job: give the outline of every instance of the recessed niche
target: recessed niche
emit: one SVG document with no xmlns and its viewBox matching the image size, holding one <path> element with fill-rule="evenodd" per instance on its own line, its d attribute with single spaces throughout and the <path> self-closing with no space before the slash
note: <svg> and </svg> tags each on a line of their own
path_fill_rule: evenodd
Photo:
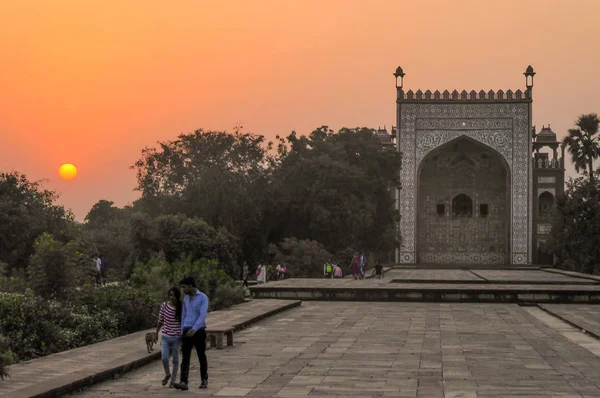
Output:
<svg viewBox="0 0 600 398">
<path fill-rule="evenodd" d="M 444 216 L 445 214 L 445 205 L 443 204 L 438 204 L 437 207 L 437 215 L 440 216 Z"/>
<path fill-rule="evenodd" d="M 481 217 L 487 217 L 489 209 L 488 208 L 488 204 L 480 204 L 479 207 L 479 213 Z"/>
</svg>

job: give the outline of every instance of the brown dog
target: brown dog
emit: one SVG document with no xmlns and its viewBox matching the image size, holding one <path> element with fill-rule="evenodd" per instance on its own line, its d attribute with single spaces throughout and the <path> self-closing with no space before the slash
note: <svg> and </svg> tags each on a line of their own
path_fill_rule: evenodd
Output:
<svg viewBox="0 0 600 398">
<path fill-rule="evenodd" d="M 154 351 L 153 345 L 157 342 L 157 336 L 155 332 L 147 332 L 145 336 L 145 340 L 147 347 L 148 353 L 150 353 Z"/>
</svg>

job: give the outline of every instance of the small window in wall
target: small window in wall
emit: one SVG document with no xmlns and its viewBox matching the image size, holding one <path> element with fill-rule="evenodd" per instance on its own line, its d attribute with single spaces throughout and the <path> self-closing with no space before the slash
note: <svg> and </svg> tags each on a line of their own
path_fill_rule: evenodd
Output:
<svg viewBox="0 0 600 398">
<path fill-rule="evenodd" d="M 488 204 L 480 204 L 479 207 L 479 213 L 480 217 L 487 217 L 488 213 Z"/>
<path fill-rule="evenodd" d="M 465 194 L 459 194 L 453 198 L 452 203 L 452 215 L 455 217 L 473 217 L 473 203 L 472 198 Z"/>
<path fill-rule="evenodd" d="M 437 215 L 440 216 L 444 216 L 445 214 L 445 204 L 437 204 Z"/>
<path fill-rule="evenodd" d="M 554 197 L 550 192 L 544 191 L 546 192 L 541 193 L 538 200 L 539 204 L 539 217 L 548 217 L 552 216 L 552 212 L 554 205 Z"/>
</svg>

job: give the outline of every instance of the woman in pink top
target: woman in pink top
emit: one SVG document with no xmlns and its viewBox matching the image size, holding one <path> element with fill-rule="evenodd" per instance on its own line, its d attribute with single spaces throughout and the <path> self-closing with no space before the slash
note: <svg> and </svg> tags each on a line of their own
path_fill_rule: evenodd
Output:
<svg viewBox="0 0 600 398">
<path fill-rule="evenodd" d="M 333 272 L 333 277 L 337 279 L 337 278 L 341 278 L 343 277 L 343 273 L 341 267 L 338 266 L 340 265 L 335 265 Z"/>
<path fill-rule="evenodd" d="M 156 337 L 162 327 L 161 351 L 162 355 L 162 361 L 165 372 L 165 377 L 162 381 L 163 387 L 168 383 L 170 379 L 176 380 L 179 364 L 179 348 L 181 341 L 181 323 L 182 309 L 181 292 L 177 287 L 173 287 L 168 292 L 169 301 L 162 304 L 159 312 L 158 323 L 156 331 Z M 172 353 L 173 359 L 173 370 L 171 374 L 169 368 L 169 358 Z M 170 383 L 169 388 L 173 388 L 173 382 Z"/>
</svg>

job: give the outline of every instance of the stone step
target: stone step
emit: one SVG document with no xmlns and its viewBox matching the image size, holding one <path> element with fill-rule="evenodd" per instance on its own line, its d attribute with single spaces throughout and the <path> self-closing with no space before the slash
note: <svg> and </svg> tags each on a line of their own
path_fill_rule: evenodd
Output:
<svg viewBox="0 0 600 398">
<path fill-rule="evenodd" d="M 263 287 L 251 290 L 254 298 L 265 299 L 317 300 L 330 301 L 354 301 L 441 302 L 462 302 L 485 303 L 493 302 L 506 303 L 600 303 L 600 288 L 590 289 L 590 285 L 540 285 L 522 284 L 518 285 L 498 284 L 464 284 L 458 285 L 429 283 L 418 285 L 405 284 L 397 288 L 368 287 L 356 288 L 338 287 L 300 288 L 282 287 Z"/>
</svg>

